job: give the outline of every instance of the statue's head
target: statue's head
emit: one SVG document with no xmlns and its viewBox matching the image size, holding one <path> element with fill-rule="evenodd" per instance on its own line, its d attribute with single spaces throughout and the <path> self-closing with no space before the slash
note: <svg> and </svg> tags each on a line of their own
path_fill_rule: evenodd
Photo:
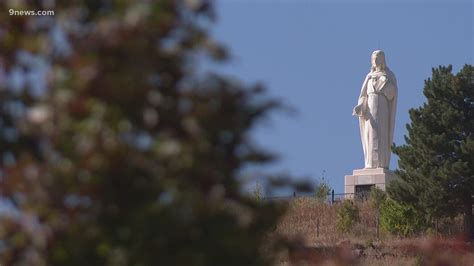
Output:
<svg viewBox="0 0 474 266">
<path fill-rule="evenodd" d="M 382 71 L 386 69 L 386 65 L 384 52 L 381 50 L 377 50 L 373 52 L 371 58 L 371 66 L 372 64 L 371 70 L 373 71 L 378 70 L 382 70 Z"/>
</svg>

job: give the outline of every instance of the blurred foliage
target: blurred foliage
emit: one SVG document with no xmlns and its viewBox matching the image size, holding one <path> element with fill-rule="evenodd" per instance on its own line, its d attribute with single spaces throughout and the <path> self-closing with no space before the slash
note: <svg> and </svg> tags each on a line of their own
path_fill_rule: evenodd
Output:
<svg viewBox="0 0 474 266">
<path fill-rule="evenodd" d="M 25 1 L 1 1 L 1 10 L 55 10 L 55 16 L 8 16 L 7 12 L 0 12 L 0 62 L 6 76 L 1 77 L 1 130 L 0 139 L 2 196 L 11 206 L 12 215 L 3 217 L 0 224 L 2 242 L 0 261 L 5 265 L 270 265 L 281 243 L 277 240 L 266 246 L 265 255 L 260 251 L 267 232 L 274 228 L 285 207 L 271 202 L 257 201 L 243 191 L 239 175 L 241 169 L 250 164 L 271 162 L 273 155 L 256 147 L 249 138 L 249 131 L 272 110 L 280 106 L 279 102 L 265 97 L 261 85 L 251 86 L 218 74 L 202 74 L 197 67 L 200 60 L 225 62 L 229 52 L 210 38 L 208 31 L 216 17 L 210 1 L 139 0 L 135 1 Z M 284 186 L 288 181 L 276 178 L 273 183 Z M 30 78 L 22 82 L 15 75 Z M 41 82 L 45 84 L 43 93 L 39 93 Z"/>
<path fill-rule="evenodd" d="M 343 203 L 339 207 L 336 212 L 336 225 L 337 229 L 341 232 L 349 232 L 356 223 L 360 221 L 360 211 L 358 207 L 353 201 L 349 200 L 346 200 L 342 202 Z"/>
</svg>

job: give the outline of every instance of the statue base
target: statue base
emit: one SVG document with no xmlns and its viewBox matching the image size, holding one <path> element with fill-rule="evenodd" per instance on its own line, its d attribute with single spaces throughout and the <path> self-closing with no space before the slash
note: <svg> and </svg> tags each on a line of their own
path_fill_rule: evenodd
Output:
<svg viewBox="0 0 474 266">
<path fill-rule="evenodd" d="M 375 187 L 385 191 L 386 185 L 395 178 L 394 172 L 384 168 L 376 168 L 372 169 L 357 169 L 353 170 L 353 175 L 345 175 L 345 188 L 344 190 L 346 199 L 352 199 L 358 195 L 366 197 L 372 188 Z"/>
</svg>

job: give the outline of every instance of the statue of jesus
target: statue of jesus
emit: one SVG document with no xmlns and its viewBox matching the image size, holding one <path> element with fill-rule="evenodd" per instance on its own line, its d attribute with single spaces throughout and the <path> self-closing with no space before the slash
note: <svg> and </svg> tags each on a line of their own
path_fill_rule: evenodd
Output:
<svg viewBox="0 0 474 266">
<path fill-rule="evenodd" d="M 371 62 L 371 70 L 366 77 L 363 83 L 357 106 L 354 107 L 353 114 L 359 117 L 360 132 L 365 161 L 365 168 L 388 168 L 390 163 L 391 145 L 393 141 L 397 96 L 397 82 L 395 76 L 386 65 L 384 51 L 377 50 L 372 53 Z"/>
</svg>

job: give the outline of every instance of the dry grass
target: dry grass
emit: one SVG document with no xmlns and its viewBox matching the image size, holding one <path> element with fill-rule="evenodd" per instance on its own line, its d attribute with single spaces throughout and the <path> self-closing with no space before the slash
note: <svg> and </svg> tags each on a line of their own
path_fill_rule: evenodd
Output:
<svg viewBox="0 0 474 266">
<path fill-rule="evenodd" d="M 474 265 L 474 251 L 473 246 L 451 237 L 429 236 L 420 236 L 408 238 L 399 238 L 380 231 L 379 239 L 376 235 L 376 211 L 366 202 L 357 203 L 360 210 L 360 220 L 349 233 L 340 233 L 336 227 L 336 212 L 340 205 L 321 203 L 312 198 L 298 198 L 289 202 L 289 209 L 287 213 L 279 223 L 276 232 L 292 240 L 298 240 L 299 245 L 290 248 L 286 254 L 282 254 L 281 258 L 278 262 L 279 265 L 412 265 Z"/>
<path fill-rule="evenodd" d="M 367 202 L 358 203 L 361 221 L 357 224 L 349 234 L 340 233 L 336 227 L 336 212 L 339 207 L 339 203 L 334 205 L 318 202 L 316 199 L 309 198 L 299 198 L 292 200 L 289 204 L 288 212 L 280 222 L 277 228 L 278 232 L 290 238 L 302 237 L 307 245 L 327 244 L 336 243 L 339 241 L 348 239 L 366 242 L 376 238 L 375 210 L 372 209 Z M 319 233 L 318 230 L 318 222 L 319 224 Z"/>
</svg>

